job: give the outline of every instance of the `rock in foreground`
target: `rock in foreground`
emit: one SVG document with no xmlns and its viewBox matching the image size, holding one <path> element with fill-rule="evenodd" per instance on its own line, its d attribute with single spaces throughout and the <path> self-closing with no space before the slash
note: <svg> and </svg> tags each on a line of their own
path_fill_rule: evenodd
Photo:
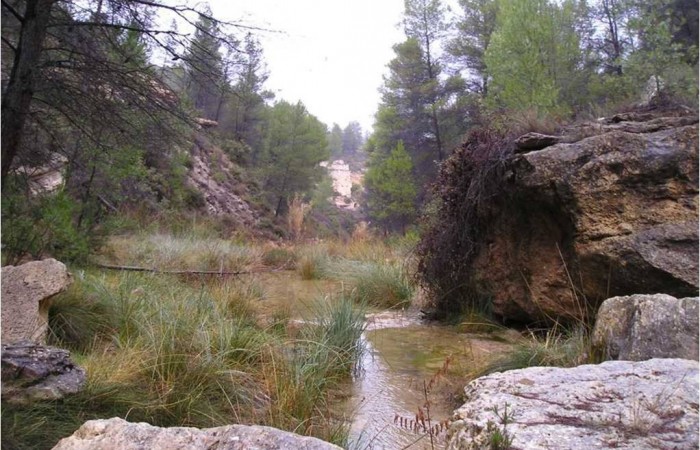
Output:
<svg viewBox="0 0 700 450">
<path fill-rule="evenodd" d="M 85 371 L 73 363 L 67 350 L 39 345 L 28 342 L 10 345 L 2 344 L 2 400 L 13 403 L 23 403 L 36 400 L 57 400 L 63 398 L 67 395 L 78 393 L 83 387 L 86 379 Z"/>
<path fill-rule="evenodd" d="M 53 450 L 140 450 L 144 449 L 155 450 L 233 450 L 341 450 L 336 446 L 315 438 L 301 436 L 269 427 L 259 426 L 233 425 L 204 429 L 181 427 L 162 428 L 143 423 L 131 423 L 119 418 L 103 420 L 92 420 L 85 423 L 71 436 L 61 440 Z"/>
<path fill-rule="evenodd" d="M 487 422 L 493 422 L 501 431 L 503 427 L 493 408 L 497 408 L 502 417 L 505 404 L 512 417 L 505 430 L 513 437 L 512 447 L 520 449 L 590 449 L 594 448 L 643 449 L 685 449 L 698 448 L 698 364 L 694 361 L 678 359 L 653 359 L 642 362 L 611 361 L 596 365 L 586 365 L 568 369 L 543 367 L 537 367 L 494 374 L 474 380 L 465 390 L 467 403 L 456 411 L 448 433 L 448 449 L 475 449 L 488 448 L 492 433 L 487 432 Z"/>
<path fill-rule="evenodd" d="M 699 298 L 695 297 L 679 299 L 665 294 L 638 295 L 615 297 L 606 300 L 599 309 L 593 335 L 593 345 L 602 350 L 608 359 L 640 361 L 655 358 L 678 358 L 698 360 L 699 347 L 698 343 L 699 323 Z"/>
</svg>

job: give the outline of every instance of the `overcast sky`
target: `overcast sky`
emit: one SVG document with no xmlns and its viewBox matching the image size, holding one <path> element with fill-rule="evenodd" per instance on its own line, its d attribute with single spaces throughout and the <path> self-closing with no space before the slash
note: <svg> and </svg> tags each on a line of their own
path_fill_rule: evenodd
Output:
<svg viewBox="0 0 700 450">
<path fill-rule="evenodd" d="M 209 0 L 215 17 L 280 31 L 282 33 L 259 33 L 270 76 L 265 86 L 274 92 L 277 98 L 293 102 L 301 100 L 310 112 L 330 127 L 334 122 L 343 127 L 352 120 L 359 121 L 365 131 L 370 131 L 380 97 L 378 90 L 382 83 L 382 75 L 387 71 L 386 66 L 394 56 L 392 46 L 405 38 L 398 26 L 403 10 L 403 0 Z"/>
</svg>

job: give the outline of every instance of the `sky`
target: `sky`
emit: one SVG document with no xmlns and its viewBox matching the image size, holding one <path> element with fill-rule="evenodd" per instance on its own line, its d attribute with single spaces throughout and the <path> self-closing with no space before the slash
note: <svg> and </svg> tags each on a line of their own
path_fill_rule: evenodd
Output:
<svg viewBox="0 0 700 450">
<path fill-rule="evenodd" d="M 248 25 L 279 31 L 274 33 L 258 32 L 270 76 L 265 87 L 275 93 L 276 98 L 291 102 L 302 101 L 310 113 L 330 127 L 334 122 L 344 127 L 351 121 L 358 121 L 366 132 L 371 130 L 380 97 L 378 90 L 382 84 L 382 75 L 388 72 L 386 65 L 395 56 L 391 46 L 405 39 L 399 25 L 403 10 L 403 0 L 209 0 L 213 15 L 222 20 L 231 20 Z"/>
</svg>

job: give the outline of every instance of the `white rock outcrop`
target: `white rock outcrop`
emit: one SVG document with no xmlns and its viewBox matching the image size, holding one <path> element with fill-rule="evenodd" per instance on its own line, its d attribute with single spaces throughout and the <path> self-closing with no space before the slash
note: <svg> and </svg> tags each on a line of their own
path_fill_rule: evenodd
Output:
<svg viewBox="0 0 700 450">
<path fill-rule="evenodd" d="M 647 449 L 698 449 L 698 362 L 680 359 L 652 359 L 644 362 L 610 361 L 595 365 L 584 365 L 573 368 L 536 367 L 493 374 L 474 380 L 465 388 L 466 403 L 456 411 L 448 431 L 448 449 L 488 449 L 495 435 L 507 433 L 512 439 L 511 447 L 519 449 L 581 449 L 610 448 L 634 450 Z M 503 411 L 507 404 L 508 424 L 503 427 Z"/>
<path fill-rule="evenodd" d="M 143 423 L 131 423 L 119 418 L 113 418 L 105 420 L 92 420 L 85 423 L 71 436 L 63 439 L 52 449 L 55 450 L 222 450 L 341 450 L 340 447 L 312 437 L 302 436 L 270 427 L 260 426 L 233 425 L 204 429 L 188 427 L 178 427 L 162 428 Z"/>
</svg>

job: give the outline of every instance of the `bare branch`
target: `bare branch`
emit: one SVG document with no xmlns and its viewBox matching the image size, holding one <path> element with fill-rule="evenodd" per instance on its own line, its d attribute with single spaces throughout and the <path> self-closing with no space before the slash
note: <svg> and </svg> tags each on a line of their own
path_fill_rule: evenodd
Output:
<svg viewBox="0 0 700 450">
<path fill-rule="evenodd" d="M 19 14 L 6 0 L 2 0 L 2 7 L 3 7 L 11 13 L 20 23 L 24 23 L 24 17 Z"/>
<path fill-rule="evenodd" d="M 9 47 L 12 51 L 16 53 L 17 52 L 17 48 L 4 37 L 1 37 L 3 43 Z"/>
</svg>

